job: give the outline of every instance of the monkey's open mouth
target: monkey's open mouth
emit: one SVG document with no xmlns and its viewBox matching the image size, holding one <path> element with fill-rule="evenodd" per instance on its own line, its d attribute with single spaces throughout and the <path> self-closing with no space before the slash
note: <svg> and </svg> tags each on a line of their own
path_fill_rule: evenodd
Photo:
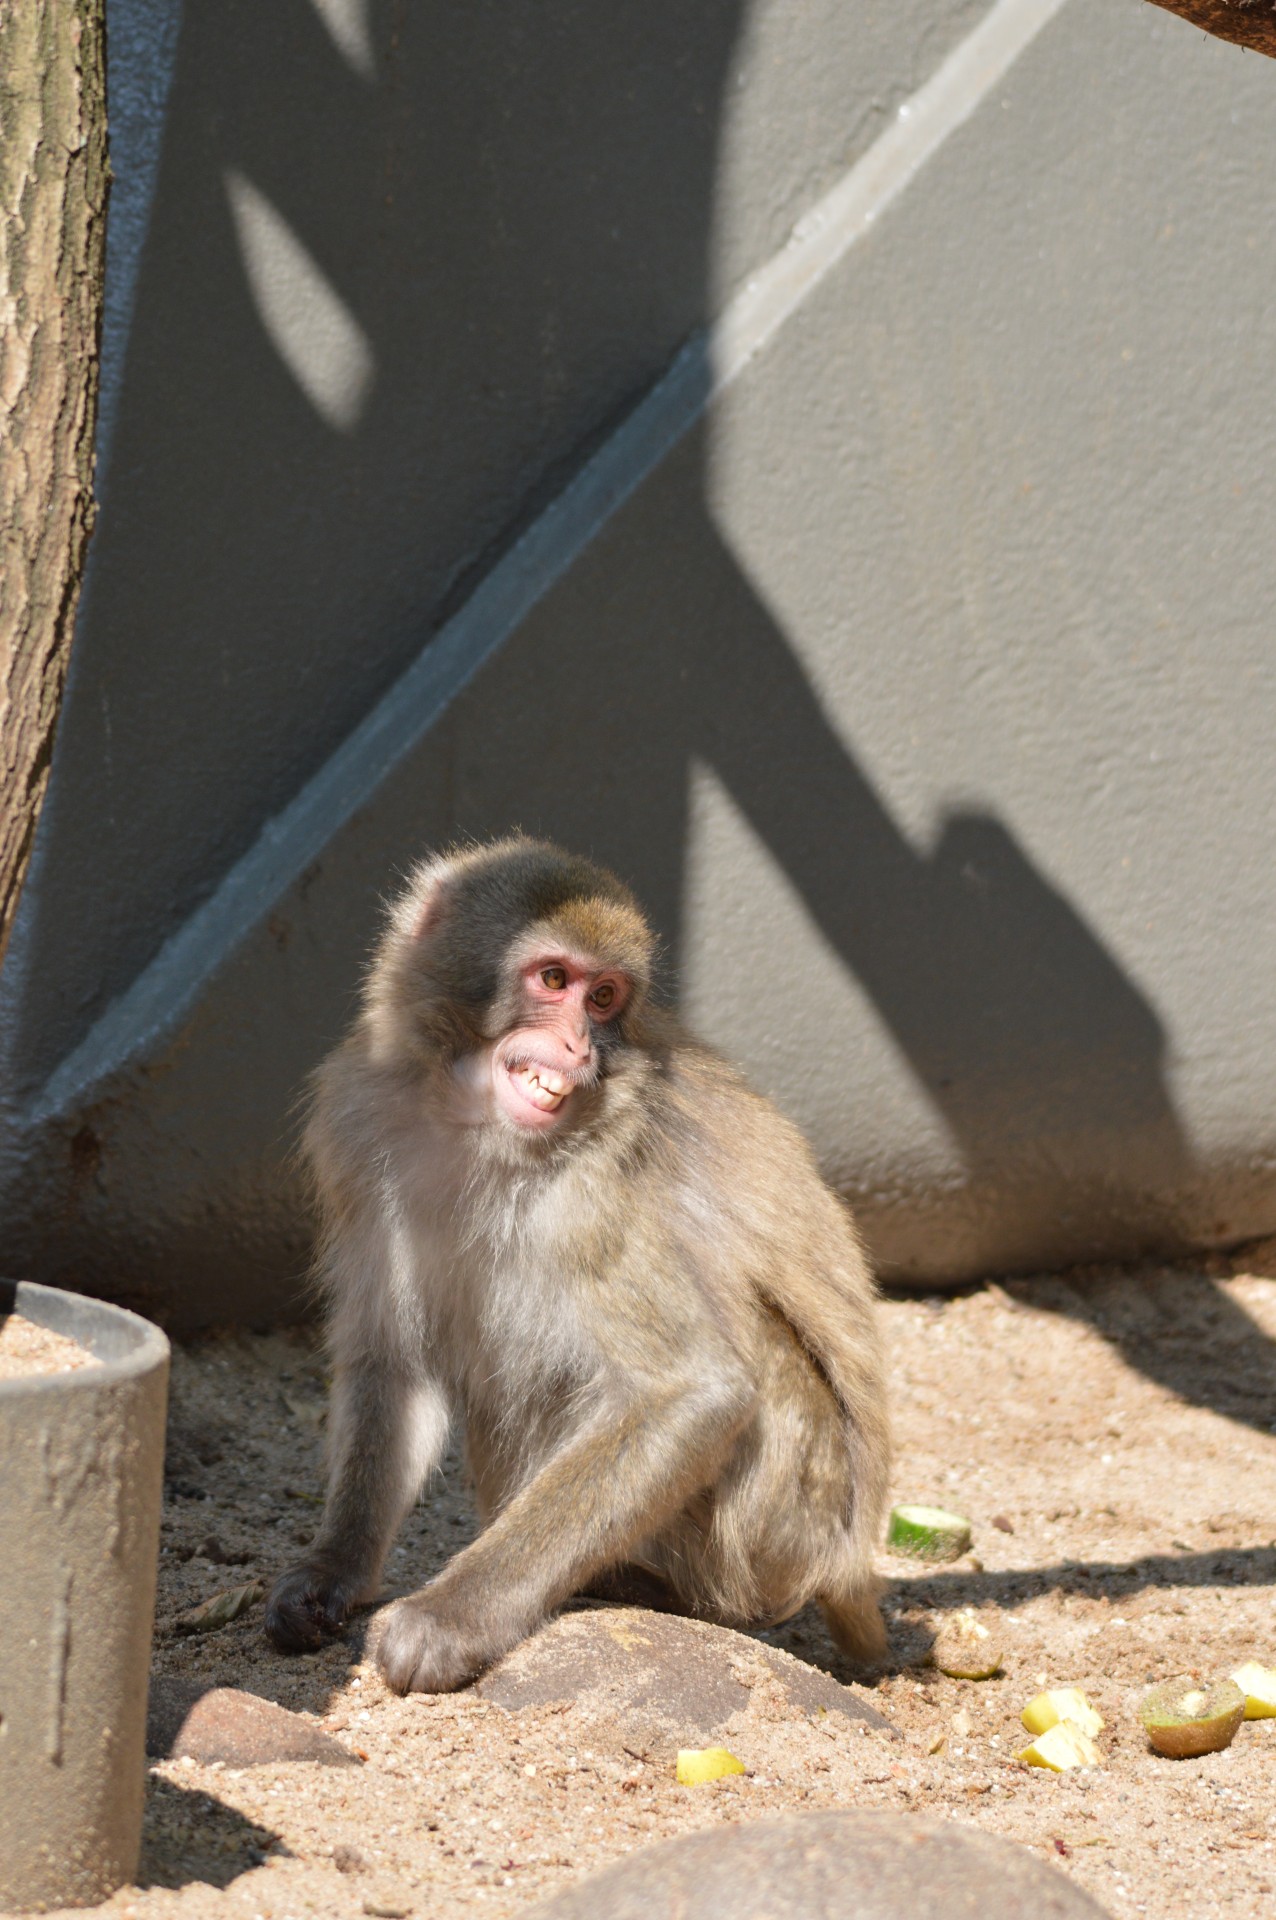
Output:
<svg viewBox="0 0 1276 1920">
<path fill-rule="evenodd" d="M 572 1089 L 570 1082 L 547 1067 L 529 1064 L 507 1069 L 511 1080 L 522 1097 L 539 1112 L 549 1114 L 557 1112 Z"/>
</svg>

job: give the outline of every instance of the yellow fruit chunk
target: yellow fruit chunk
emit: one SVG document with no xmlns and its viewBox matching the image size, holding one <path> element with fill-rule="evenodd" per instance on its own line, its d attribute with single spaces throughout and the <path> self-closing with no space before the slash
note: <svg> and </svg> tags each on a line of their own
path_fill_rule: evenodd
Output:
<svg viewBox="0 0 1276 1920">
<path fill-rule="evenodd" d="M 677 1752 L 676 1777 L 680 1784 L 692 1786 L 709 1783 L 727 1776 L 743 1774 L 745 1770 L 743 1763 L 724 1747 L 704 1749 L 684 1749 Z"/>
<path fill-rule="evenodd" d="M 1033 1742 L 1018 1753 L 1017 1758 L 1030 1765 L 1060 1772 L 1078 1767 L 1094 1767 L 1102 1764 L 1102 1757 L 1093 1739 L 1076 1725 L 1061 1720 L 1039 1735 Z"/>
<path fill-rule="evenodd" d="M 1184 1758 L 1220 1751 L 1230 1745 L 1245 1713 L 1246 1695 L 1233 1679 L 1225 1679 L 1203 1689 L 1184 1678 L 1165 1683 L 1149 1691 L 1140 1706 L 1140 1718 L 1152 1746 L 1169 1757 Z"/>
<path fill-rule="evenodd" d="M 1034 1735 L 1042 1734 L 1060 1722 L 1070 1723 L 1093 1740 L 1106 1724 L 1101 1715 L 1092 1707 L 1083 1691 L 1075 1687 L 1047 1690 L 1036 1696 L 1022 1711 L 1022 1721 L 1027 1730 Z"/>
<path fill-rule="evenodd" d="M 1245 1697 L 1244 1719 L 1249 1720 L 1276 1716 L 1276 1672 L 1252 1660 L 1233 1671 L 1230 1677 L 1240 1688 Z"/>
</svg>

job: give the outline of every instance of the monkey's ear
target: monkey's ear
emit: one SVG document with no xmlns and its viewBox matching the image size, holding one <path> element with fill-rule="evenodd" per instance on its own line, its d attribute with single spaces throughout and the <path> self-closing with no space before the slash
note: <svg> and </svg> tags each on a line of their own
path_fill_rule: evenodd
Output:
<svg viewBox="0 0 1276 1920">
<path fill-rule="evenodd" d="M 436 932 L 446 912 L 449 871 L 445 863 L 438 860 L 425 862 L 415 870 L 408 887 L 399 903 L 396 918 L 400 929 L 412 942 Z"/>
</svg>

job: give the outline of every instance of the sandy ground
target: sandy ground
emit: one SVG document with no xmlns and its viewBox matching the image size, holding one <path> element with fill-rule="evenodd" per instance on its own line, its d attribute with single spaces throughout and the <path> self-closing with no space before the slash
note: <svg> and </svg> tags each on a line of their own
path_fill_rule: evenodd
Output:
<svg viewBox="0 0 1276 1920">
<path fill-rule="evenodd" d="M 0 1321 L 0 1380 L 35 1376 L 44 1373 L 71 1371 L 98 1364 L 92 1354 L 78 1342 L 26 1319 L 19 1313 L 7 1313 Z"/>
<path fill-rule="evenodd" d="M 862 1690 L 903 1736 L 861 1735 L 794 1716 L 751 1721 L 734 1743 L 748 1775 L 699 1789 L 675 1784 L 671 1753 L 629 1748 L 567 1707 L 506 1711 L 469 1695 L 394 1699 L 348 1645 L 286 1661 L 264 1646 L 259 1607 L 220 1632 L 186 1639 L 172 1629 L 178 1613 L 223 1588 L 279 1571 L 311 1533 L 321 1484 L 323 1361 L 306 1336 L 224 1336 L 175 1354 L 170 1490 L 163 1523 L 156 1671 L 243 1687 L 314 1715 L 365 1762 L 357 1768 L 275 1765 L 239 1770 L 172 1761 L 151 1768 L 141 1886 L 119 1892 L 106 1909 L 126 1920 L 300 1920 L 303 1915 L 446 1913 L 471 1904 L 503 1916 L 633 1849 L 684 1830 L 802 1809 L 875 1806 L 952 1818 L 1020 1841 L 1090 1890 L 1113 1914 L 1212 1915 L 1276 1912 L 1276 1721 L 1247 1723 L 1224 1754 L 1175 1763 L 1150 1752 L 1134 1713 L 1146 1685 L 1182 1671 L 1211 1677 L 1250 1657 L 1276 1663 L 1276 1246 L 1206 1267 L 1091 1272 L 884 1302 L 898 1440 L 894 1499 L 953 1507 L 974 1523 L 973 1554 L 932 1572 L 882 1555 L 894 1665 Z M 1018 1764 L 1020 1707 L 1043 1685 L 1080 1685 L 1107 1718 L 1102 1770 L 1056 1777 Z M 389 1574 L 396 1588 L 429 1577 L 474 1530 L 463 1477 L 455 1460 L 409 1521 Z M 945 1678 L 924 1662 L 935 1629 L 965 1606 L 979 1607 L 1004 1644 L 1004 1674 L 981 1684 Z M 813 1614 L 763 1637 L 849 1680 Z"/>
</svg>

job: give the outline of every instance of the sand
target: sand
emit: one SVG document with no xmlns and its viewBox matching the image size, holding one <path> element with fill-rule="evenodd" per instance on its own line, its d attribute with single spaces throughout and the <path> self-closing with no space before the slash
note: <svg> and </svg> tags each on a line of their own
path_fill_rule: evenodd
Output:
<svg viewBox="0 0 1276 1920">
<path fill-rule="evenodd" d="M 0 1380 L 16 1379 L 43 1374 L 64 1372 L 98 1364 L 92 1353 L 80 1343 L 13 1312 L 0 1317 Z"/>
<path fill-rule="evenodd" d="M 802 1809 L 881 1807 L 951 1818 L 1019 1841 L 1119 1914 L 1207 1916 L 1276 1911 L 1276 1721 L 1246 1723 L 1226 1753 L 1178 1763 L 1152 1754 L 1136 1720 L 1145 1687 L 1179 1672 L 1210 1678 L 1251 1657 L 1276 1664 L 1276 1268 L 1270 1247 L 1192 1267 L 1091 1271 L 884 1301 L 896 1424 L 895 1501 L 952 1507 L 973 1522 L 973 1551 L 952 1566 L 929 1570 L 882 1555 L 893 1665 L 860 1689 L 899 1734 L 867 1734 L 776 1710 L 752 1714 L 734 1739 L 747 1774 L 698 1789 L 675 1784 L 671 1751 L 626 1744 L 622 1721 L 606 1727 L 570 1704 L 509 1712 L 468 1695 L 395 1699 L 348 1644 L 285 1660 L 263 1643 L 260 1606 L 221 1632 L 188 1638 L 173 1631 L 177 1614 L 221 1589 L 281 1570 L 311 1533 L 321 1489 L 323 1363 L 306 1334 L 216 1337 L 175 1352 L 170 1488 L 164 1518 L 155 1663 L 159 1672 L 245 1688 L 311 1714 L 364 1762 L 358 1768 L 275 1765 L 239 1770 L 168 1761 L 151 1767 L 141 1885 L 119 1892 L 105 1910 L 126 1920 L 301 1920 L 304 1915 L 508 1914 L 620 1855 L 678 1832 Z M 1101 1770 L 1057 1776 L 1021 1766 L 1020 1707 L 1043 1686 L 1080 1685 L 1106 1718 Z M 407 1524 L 388 1576 L 397 1588 L 427 1579 L 474 1531 L 462 1473 L 454 1458 Z M 934 1632 L 966 1606 L 993 1627 L 1003 1646 L 1002 1674 L 982 1683 L 946 1678 L 925 1662 Z M 849 1681 L 816 1616 L 807 1615 L 761 1637 Z"/>
</svg>

